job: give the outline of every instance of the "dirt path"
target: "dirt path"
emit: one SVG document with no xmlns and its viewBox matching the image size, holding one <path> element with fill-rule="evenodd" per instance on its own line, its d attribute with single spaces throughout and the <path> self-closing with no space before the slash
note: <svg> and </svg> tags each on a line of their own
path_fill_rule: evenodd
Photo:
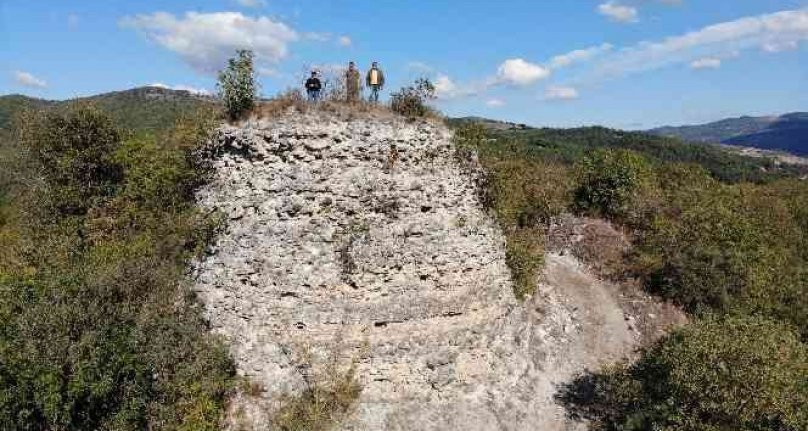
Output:
<svg viewBox="0 0 808 431">
<path fill-rule="evenodd" d="M 564 361 L 568 364 L 568 368 L 559 370 L 561 378 L 569 377 L 569 373 L 575 373 L 607 363 L 615 362 L 629 354 L 637 343 L 639 335 L 633 331 L 627 321 L 623 310 L 618 300 L 619 293 L 616 287 L 598 279 L 590 272 L 572 254 L 549 253 L 546 257 L 543 281 L 540 285 L 538 295 L 547 301 L 556 302 L 570 313 L 573 325 L 569 339 L 569 348 Z"/>
</svg>

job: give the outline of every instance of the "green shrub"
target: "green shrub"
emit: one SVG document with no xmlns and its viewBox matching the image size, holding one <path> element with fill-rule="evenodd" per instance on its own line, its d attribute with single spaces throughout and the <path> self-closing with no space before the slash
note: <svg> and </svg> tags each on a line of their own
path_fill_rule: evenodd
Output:
<svg viewBox="0 0 808 431">
<path fill-rule="evenodd" d="M 254 55 L 252 51 L 246 50 L 238 50 L 235 58 L 231 58 L 228 62 L 227 68 L 219 73 L 217 86 L 219 95 L 224 104 L 227 115 L 233 120 L 238 119 L 253 109 L 257 97 L 258 89 L 258 85 L 255 78 L 254 61 Z"/>
<path fill-rule="evenodd" d="M 514 286 L 514 293 L 517 299 L 524 300 L 532 296 L 535 292 L 538 282 L 538 277 L 544 261 L 544 240 L 545 234 L 543 230 L 535 228 L 516 228 L 507 230 L 506 237 L 506 263 L 511 270 Z"/>
<path fill-rule="evenodd" d="M 40 168 L 47 187 L 46 192 L 51 205 L 58 215 L 81 215 L 100 200 L 112 195 L 122 179 L 122 167 L 113 160 L 112 155 L 120 145 L 121 133 L 106 115 L 88 104 L 74 104 L 63 112 L 53 110 L 28 113 L 20 117 L 17 135 L 21 148 L 30 153 Z"/>
<path fill-rule="evenodd" d="M 808 422 L 808 351 L 789 327 L 763 319 L 751 317 L 727 317 L 706 319 L 674 332 L 646 351 L 635 365 L 613 368 L 600 375 L 582 377 L 562 391 L 560 397 L 575 414 L 595 420 L 601 430 L 682 430 L 793 431 L 806 429 Z"/>
<path fill-rule="evenodd" d="M 396 113 L 410 118 L 419 117 L 423 117 L 432 112 L 427 103 L 435 98 L 435 87 L 427 78 L 420 78 L 411 86 L 404 87 L 397 92 L 391 94 L 391 109 Z"/>
<path fill-rule="evenodd" d="M 650 165 L 644 157 L 632 151 L 604 149 L 596 150 L 579 161 L 577 166 L 578 186 L 575 195 L 575 203 L 580 210 L 618 219 L 629 219 L 641 212 L 642 200 L 648 197 L 653 181 L 653 173 Z"/>
</svg>

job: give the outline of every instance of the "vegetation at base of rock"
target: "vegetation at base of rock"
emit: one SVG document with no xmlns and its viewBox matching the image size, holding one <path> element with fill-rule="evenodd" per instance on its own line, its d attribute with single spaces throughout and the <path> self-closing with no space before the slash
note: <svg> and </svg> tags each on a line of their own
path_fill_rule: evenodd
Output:
<svg viewBox="0 0 808 431">
<path fill-rule="evenodd" d="M 23 115 L 17 124 L 13 146 L 16 159 L 3 159 L 2 171 L 9 173 L 0 239 L 0 429 L 216 430 L 234 377 L 234 367 L 223 345 L 210 337 L 194 296 L 183 282 L 186 261 L 201 252 L 218 227 L 217 217 L 200 213 L 194 206 L 193 191 L 204 178 L 206 170 L 195 162 L 194 150 L 206 137 L 213 123 L 210 113 L 185 118 L 166 132 L 121 131 L 103 111 L 79 103 L 64 109 Z"/>
<path fill-rule="evenodd" d="M 435 99 L 435 88 L 431 81 L 425 78 L 419 78 L 412 85 L 401 88 L 398 92 L 391 93 L 391 108 L 393 112 L 407 117 L 414 118 L 427 116 L 433 110 L 428 106 L 428 102 Z"/>
<path fill-rule="evenodd" d="M 638 362 L 630 365 L 618 365 L 598 374 L 581 376 L 559 394 L 559 398 L 576 416 L 595 421 L 596 429 L 636 431 L 653 429 L 668 430 L 803 430 L 808 426 L 808 348 L 789 327 L 762 318 L 729 316 L 724 318 L 707 318 L 672 333 L 648 350 Z"/>
<path fill-rule="evenodd" d="M 539 274 L 543 264 L 544 244 L 543 240 L 544 236 L 542 231 L 529 227 L 523 228 L 509 229 L 506 234 L 506 263 L 513 273 L 514 293 L 518 299 L 523 300 L 534 294 Z"/>
<path fill-rule="evenodd" d="M 355 379 L 355 371 L 353 367 L 344 372 L 340 372 L 333 367 L 320 378 L 311 383 L 302 393 L 296 396 L 291 396 L 281 401 L 282 407 L 273 417 L 273 426 L 280 431 L 326 431 L 334 429 L 337 425 L 343 421 L 352 410 L 361 392 L 361 387 Z"/>
<path fill-rule="evenodd" d="M 506 236 L 506 261 L 513 274 L 515 295 L 521 299 L 531 296 L 535 290 L 544 257 L 544 227 L 572 204 L 571 194 L 573 183 L 570 168 L 562 164 L 533 157 L 520 152 L 518 148 L 507 144 L 496 146 L 490 142 L 483 127 L 473 124 L 456 130 L 455 136 L 458 152 L 475 151 L 487 175 L 481 181 L 479 194 L 484 205 L 494 212 L 501 225 Z"/>
<path fill-rule="evenodd" d="M 645 350 L 636 364 L 615 368 L 601 375 L 582 377 L 562 395 L 570 408 L 605 430 L 805 430 L 808 393 L 806 374 L 806 341 L 808 337 L 808 200 L 808 181 L 799 179 L 800 172 L 785 170 L 754 174 L 754 162 L 661 138 L 619 134 L 599 129 L 568 131 L 491 132 L 471 123 L 457 128 L 455 139 L 461 154 L 473 148 L 487 174 L 480 183 L 480 196 L 499 221 L 507 240 L 507 255 L 518 297 L 529 297 L 538 280 L 545 233 L 556 216 L 566 211 L 607 217 L 630 233 L 634 246 L 622 277 L 638 277 L 649 291 L 674 301 L 692 313 L 695 322 Z"/>
<path fill-rule="evenodd" d="M 255 75 L 254 64 L 254 52 L 247 50 L 238 50 L 234 58 L 229 59 L 227 68 L 219 73 L 217 85 L 219 96 L 223 103 L 225 111 L 232 120 L 240 118 L 245 114 L 251 111 L 255 105 L 258 92 L 258 86 Z"/>
</svg>

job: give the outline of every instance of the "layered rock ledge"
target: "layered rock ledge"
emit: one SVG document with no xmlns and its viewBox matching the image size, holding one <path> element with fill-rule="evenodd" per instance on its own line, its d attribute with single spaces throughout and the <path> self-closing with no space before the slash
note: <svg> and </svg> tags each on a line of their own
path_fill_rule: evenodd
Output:
<svg viewBox="0 0 808 431">
<path fill-rule="evenodd" d="M 354 364 L 362 390 L 355 413 L 343 426 L 352 430 L 549 430 L 578 428 L 553 401 L 556 385 L 599 359 L 617 359 L 634 343 L 616 304 L 605 319 L 617 320 L 617 329 L 606 332 L 582 327 L 574 297 L 552 285 L 552 272 L 535 297 L 522 304 L 515 299 L 505 258 L 503 234 L 478 202 L 473 162 L 458 160 L 449 131 L 442 126 L 393 118 L 368 118 L 345 121 L 310 112 L 221 128 L 208 151 L 215 178 L 197 195 L 200 206 L 224 213 L 228 225 L 204 260 L 194 266 L 196 286 L 214 332 L 223 335 L 229 343 L 240 373 L 263 386 L 260 398 L 241 397 L 236 403 L 241 427 L 265 430 L 281 396 L 302 392 L 311 379 L 335 362 L 342 368 Z M 598 283 L 565 256 L 549 256 L 548 271 L 561 268 L 578 290 Z"/>
</svg>

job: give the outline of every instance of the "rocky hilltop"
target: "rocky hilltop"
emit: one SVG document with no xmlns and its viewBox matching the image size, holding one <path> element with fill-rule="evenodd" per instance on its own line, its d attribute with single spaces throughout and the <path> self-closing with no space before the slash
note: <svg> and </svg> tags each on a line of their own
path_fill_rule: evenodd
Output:
<svg viewBox="0 0 808 431">
<path fill-rule="evenodd" d="M 228 340 L 240 373 L 260 385 L 260 393 L 238 397 L 232 409 L 232 428 L 268 429 L 271 415 L 286 395 L 300 393 L 321 374 L 352 367 L 362 389 L 356 409 L 342 427 L 351 430 L 552 430 L 579 429 L 554 400 L 557 385 L 584 368 L 622 357 L 637 340 L 609 288 L 590 275 L 569 255 L 549 254 L 545 277 L 536 295 L 522 304 L 515 299 L 505 258 L 503 234 L 478 201 L 475 160 L 458 158 L 449 131 L 443 126 L 383 116 L 344 120 L 324 113 L 289 114 L 273 120 L 253 120 L 219 129 L 207 153 L 215 172 L 212 182 L 197 195 L 201 206 L 224 213 L 228 224 L 205 259 L 195 265 L 196 290 L 204 303 L 213 331 Z"/>
</svg>

